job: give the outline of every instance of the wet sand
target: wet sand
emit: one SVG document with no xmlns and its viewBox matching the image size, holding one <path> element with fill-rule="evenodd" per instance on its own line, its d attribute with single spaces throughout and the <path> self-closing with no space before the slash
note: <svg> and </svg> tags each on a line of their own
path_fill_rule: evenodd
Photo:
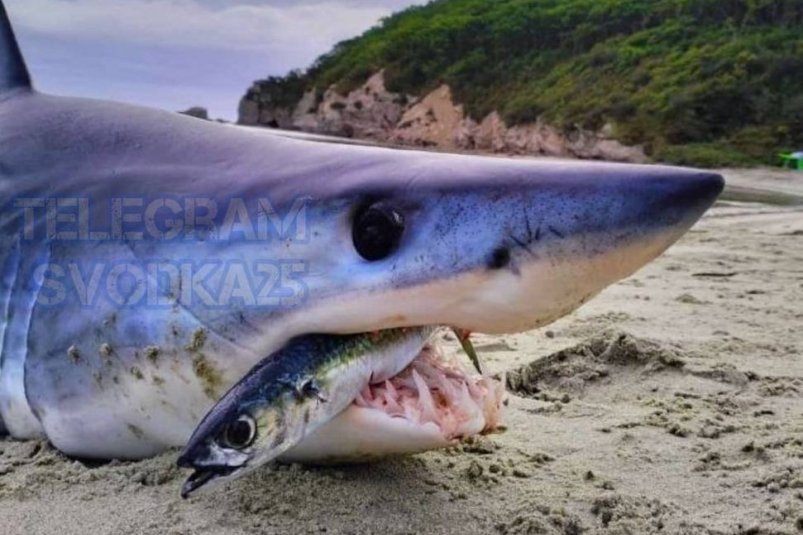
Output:
<svg viewBox="0 0 803 535">
<path fill-rule="evenodd" d="M 90 466 L 64 457 L 44 443 L 0 442 L 0 534 L 89 533 L 278 533 L 642 534 L 803 534 L 803 173 L 726 170 L 730 188 L 724 197 L 688 235 L 650 266 L 609 289 L 575 313 L 540 331 L 500 337 L 478 336 L 474 342 L 493 370 L 508 372 L 511 393 L 506 432 L 481 438 L 453 449 L 359 466 L 326 468 L 274 467 L 184 502 L 177 495 L 184 474 L 173 467 L 175 451 L 144 462 Z"/>
</svg>

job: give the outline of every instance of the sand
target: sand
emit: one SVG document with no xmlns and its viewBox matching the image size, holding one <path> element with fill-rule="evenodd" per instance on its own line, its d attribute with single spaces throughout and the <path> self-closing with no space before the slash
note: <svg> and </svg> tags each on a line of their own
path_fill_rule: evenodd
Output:
<svg viewBox="0 0 803 535">
<path fill-rule="evenodd" d="M 175 451 L 144 462 L 89 465 L 66 458 L 44 443 L 0 442 L 0 534 L 66 533 L 278 533 L 642 534 L 803 534 L 803 173 L 725 170 L 732 189 L 690 233 L 660 259 L 628 279 L 612 287 L 577 312 L 538 332 L 498 337 L 478 336 L 474 342 L 495 372 L 507 371 L 511 392 L 506 431 L 447 450 L 360 466 L 317 468 L 279 465 L 185 502 L 177 495 L 184 474 L 173 467 Z"/>
</svg>

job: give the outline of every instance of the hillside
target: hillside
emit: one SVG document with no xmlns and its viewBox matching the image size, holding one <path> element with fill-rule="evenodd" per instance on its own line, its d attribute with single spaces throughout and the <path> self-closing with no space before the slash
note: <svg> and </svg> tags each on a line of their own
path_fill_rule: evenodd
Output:
<svg viewBox="0 0 803 535">
<path fill-rule="evenodd" d="M 519 146 L 521 152 L 566 152 L 582 156 L 607 156 L 572 148 L 579 137 L 586 147 L 602 141 L 637 147 L 653 160 L 709 166 L 771 162 L 779 150 L 803 148 L 803 1 L 787 0 L 436 0 L 425 6 L 410 8 L 387 19 L 361 36 L 339 44 L 306 71 L 256 82 L 241 102 L 241 122 L 417 143 L 508 150 Z M 423 136 L 399 135 L 399 127 L 429 121 Z M 462 129 L 448 143 L 430 135 L 435 122 L 439 130 Z M 452 123 L 440 117 L 438 105 L 453 103 Z M 442 98 L 424 109 L 411 109 L 440 90 Z M 370 94 L 373 76 L 373 97 L 368 101 L 357 94 Z M 349 114 L 356 129 L 341 117 Z M 535 145 L 525 137 L 540 135 Z"/>
</svg>

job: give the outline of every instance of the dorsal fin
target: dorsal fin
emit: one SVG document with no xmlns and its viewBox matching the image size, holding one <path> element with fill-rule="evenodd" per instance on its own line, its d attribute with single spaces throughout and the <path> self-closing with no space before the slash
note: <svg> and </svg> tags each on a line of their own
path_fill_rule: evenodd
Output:
<svg viewBox="0 0 803 535">
<path fill-rule="evenodd" d="M 30 77 L 26 66 L 18 45 L 5 8 L 1 0 L 0 1 L 0 93 L 14 89 L 21 88 L 30 88 L 31 84 Z"/>
</svg>

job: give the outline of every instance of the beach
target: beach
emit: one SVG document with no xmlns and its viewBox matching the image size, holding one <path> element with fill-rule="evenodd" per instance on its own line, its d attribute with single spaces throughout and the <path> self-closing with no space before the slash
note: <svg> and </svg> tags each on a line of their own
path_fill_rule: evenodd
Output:
<svg viewBox="0 0 803 535">
<path fill-rule="evenodd" d="M 68 459 L 43 442 L 0 441 L 0 534 L 27 534 L 354 533 L 567 534 L 803 534 L 803 173 L 759 170 L 723 170 L 729 185 L 724 196 L 685 237 L 649 266 L 605 291 L 574 313 L 539 331 L 505 336 L 475 335 L 474 344 L 493 372 L 507 375 L 510 393 L 503 432 L 476 438 L 451 449 L 362 465 L 329 467 L 273 466 L 185 501 L 178 496 L 185 473 L 175 467 L 176 451 L 142 462 L 89 463 Z M 443 335 L 446 351 L 458 351 L 454 337 Z"/>
</svg>

